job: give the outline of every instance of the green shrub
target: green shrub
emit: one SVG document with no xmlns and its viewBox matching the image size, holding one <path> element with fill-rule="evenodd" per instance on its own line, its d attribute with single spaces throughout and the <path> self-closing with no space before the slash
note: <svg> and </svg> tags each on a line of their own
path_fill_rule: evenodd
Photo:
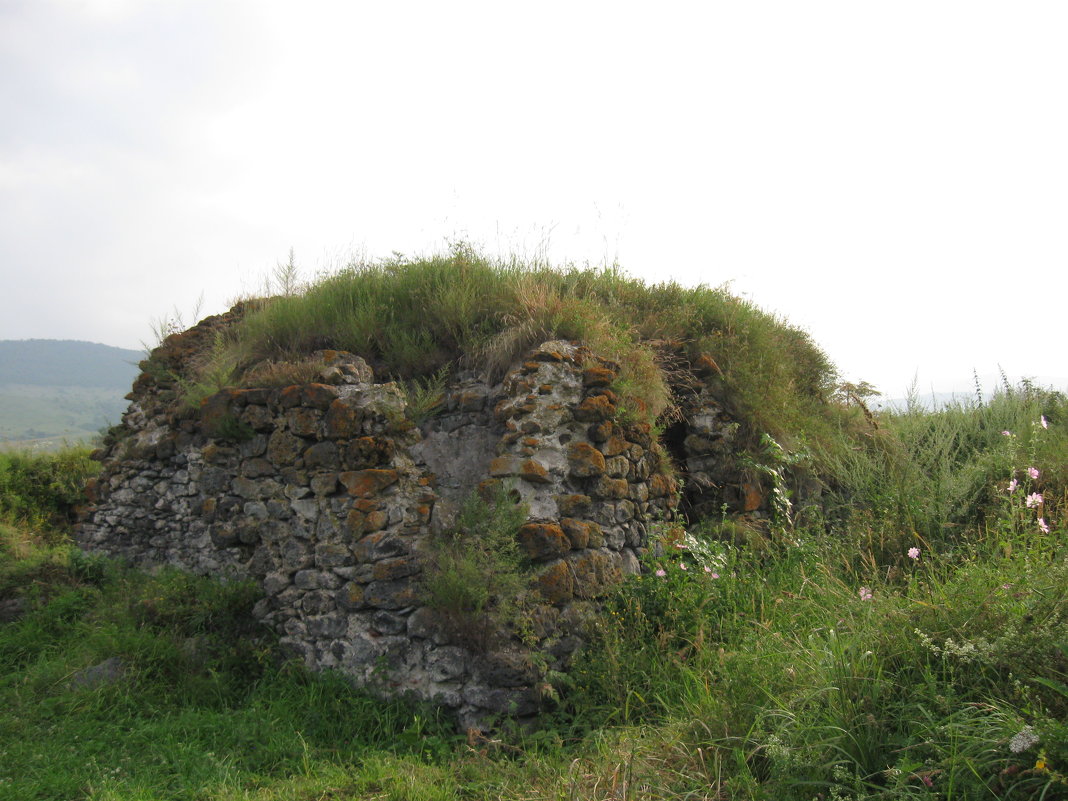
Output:
<svg viewBox="0 0 1068 801">
<path fill-rule="evenodd" d="M 517 503 L 503 484 L 494 484 L 483 496 L 476 492 L 465 501 L 452 527 L 432 537 L 430 557 L 425 562 L 423 585 L 425 603 L 441 615 L 446 625 L 459 639 L 483 649 L 489 647 L 501 628 L 515 625 L 519 600 L 527 588 L 529 568 L 517 542 L 517 533 L 528 517 L 525 505 Z"/>
<path fill-rule="evenodd" d="M 37 454 L 14 452 L 0 452 L 0 518 L 32 527 L 57 528 L 69 523 L 73 520 L 76 507 L 85 502 L 84 487 L 89 478 L 99 472 L 100 466 L 89 458 L 90 451 L 86 448 L 72 448 L 55 453 Z"/>
</svg>

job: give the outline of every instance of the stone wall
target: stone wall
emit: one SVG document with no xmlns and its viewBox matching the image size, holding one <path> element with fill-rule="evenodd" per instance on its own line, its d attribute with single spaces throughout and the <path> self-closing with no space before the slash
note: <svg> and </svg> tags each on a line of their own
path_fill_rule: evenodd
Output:
<svg viewBox="0 0 1068 801">
<path fill-rule="evenodd" d="M 541 674 L 547 669 L 565 669 L 601 594 L 624 575 L 638 572 L 651 524 L 672 514 L 679 494 L 665 455 L 646 425 L 617 423 L 614 366 L 575 344 L 556 340 L 536 348 L 493 386 L 475 373 L 461 376 L 447 389 L 435 414 L 417 425 L 397 384 L 375 382 L 370 368 L 359 357 L 332 351 L 319 352 L 316 381 L 277 388 L 227 389 L 207 399 L 196 414 L 177 413 L 149 376 L 139 380 L 119 434 L 101 457 L 105 468 L 91 489 L 92 503 L 76 533 L 80 547 L 145 566 L 171 565 L 191 572 L 259 581 L 265 594 L 254 613 L 280 633 L 282 644 L 314 669 L 337 668 L 361 683 L 391 694 L 411 693 L 454 710 L 463 726 L 483 726 L 496 716 L 531 716 L 541 709 Z M 460 640 L 427 603 L 421 581 L 434 538 L 450 527 L 464 498 L 501 481 L 528 510 L 517 539 L 528 561 L 530 590 L 523 639 L 504 628 L 486 649 Z M 181 361 L 226 320 L 203 323 L 156 358 L 156 369 L 169 358 Z M 682 458 L 702 459 L 713 451 L 690 446 L 717 440 L 714 423 L 694 417 L 691 432 L 682 437 Z"/>
</svg>

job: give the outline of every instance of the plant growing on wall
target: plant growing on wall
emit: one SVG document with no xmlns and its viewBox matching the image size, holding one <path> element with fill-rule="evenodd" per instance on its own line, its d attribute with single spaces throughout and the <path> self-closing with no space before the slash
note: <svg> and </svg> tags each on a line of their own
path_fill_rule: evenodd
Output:
<svg viewBox="0 0 1068 801">
<path fill-rule="evenodd" d="M 515 621 L 519 598 L 528 587 L 527 564 L 518 544 L 517 531 L 527 521 L 527 505 L 514 501 L 505 485 L 496 484 L 480 492 L 474 492 L 465 500 L 453 526 L 432 538 L 424 575 L 424 598 L 427 605 L 439 613 L 451 635 L 482 650 L 489 647 L 497 631 Z"/>
</svg>

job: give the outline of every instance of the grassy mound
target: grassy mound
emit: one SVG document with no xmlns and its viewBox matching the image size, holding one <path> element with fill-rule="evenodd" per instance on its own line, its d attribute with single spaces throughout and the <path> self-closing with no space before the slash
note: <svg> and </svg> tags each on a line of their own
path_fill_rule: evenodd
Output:
<svg viewBox="0 0 1068 801">
<path fill-rule="evenodd" d="M 620 365 L 620 379 L 614 388 L 623 400 L 623 408 L 636 419 L 653 422 L 670 411 L 677 400 L 673 373 L 701 368 L 732 411 L 754 431 L 786 437 L 821 425 L 835 381 L 835 369 L 805 333 L 721 289 L 665 283 L 649 286 L 614 269 L 563 268 L 490 261 L 462 245 L 449 254 L 418 260 L 396 259 L 370 264 L 353 264 L 293 294 L 255 303 L 239 322 L 218 334 L 210 357 L 202 360 L 193 379 L 200 385 L 191 398 L 230 384 L 257 384 L 269 376 L 293 375 L 276 365 L 297 365 L 313 350 L 328 348 L 352 351 L 368 360 L 380 375 L 402 380 L 423 378 L 458 367 L 485 367 L 497 377 L 530 346 L 552 338 L 579 340 Z"/>
</svg>

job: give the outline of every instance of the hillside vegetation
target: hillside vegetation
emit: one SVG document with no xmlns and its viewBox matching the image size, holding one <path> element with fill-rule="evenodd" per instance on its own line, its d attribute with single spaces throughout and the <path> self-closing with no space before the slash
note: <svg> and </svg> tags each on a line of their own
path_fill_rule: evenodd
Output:
<svg viewBox="0 0 1068 801">
<path fill-rule="evenodd" d="M 86 342 L 58 340 L 0 341 L 0 448 L 32 447 L 46 450 L 87 441 L 98 434 L 104 427 L 118 423 L 128 403 L 124 398 L 138 372 L 138 363 L 143 357 L 142 352 Z"/>
<path fill-rule="evenodd" d="M 487 263 L 464 251 L 405 270 L 399 262 L 354 269 L 297 295 L 266 302 L 220 332 L 208 357 L 156 371 L 161 386 L 195 399 L 201 385 L 254 382 L 282 375 L 314 348 L 343 347 L 369 355 L 381 374 L 408 381 L 445 366 L 507 355 L 527 341 L 581 333 L 633 367 L 631 415 L 670 414 L 675 373 L 707 356 L 719 369 L 705 372 L 754 431 L 773 435 L 752 454 L 754 467 L 781 476 L 806 461 L 822 488 L 804 504 L 785 504 L 759 532 L 726 515 L 657 526 L 644 572 L 614 590 L 570 675 L 552 677 L 556 706 L 535 731 L 501 731 L 491 740 L 461 736 L 431 708 L 373 699 L 332 674 L 311 675 L 280 657 L 273 635 L 251 624 L 256 587 L 218 584 L 165 571 L 150 576 L 75 552 L 69 541 L 70 488 L 86 476 L 84 454 L 0 462 L 0 799 L 258 799 L 389 799 L 397 801 L 587 800 L 822 801 L 1068 799 L 1068 398 L 1031 385 L 1003 386 L 988 403 L 870 413 L 863 407 L 864 387 L 834 392 L 832 368 L 804 334 L 718 290 L 641 286 L 615 273 L 577 270 L 546 278 L 537 300 L 523 305 L 532 272 Z M 471 302 L 460 328 L 443 324 L 446 284 Z M 473 288 L 483 281 L 499 290 L 501 307 L 483 307 Z M 358 339 L 341 339 L 345 319 L 377 319 Z M 753 364 L 769 364 L 780 382 L 764 383 Z M 399 287 L 407 283 L 423 300 L 406 300 Z M 474 322 L 488 316 L 496 321 L 472 334 Z M 316 314 L 327 333 L 314 338 Z"/>
<path fill-rule="evenodd" d="M 30 339 L 26 340 L 0 340 L 0 384 L 12 384 L 61 387 L 88 387 L 114 389 L 124 388 L 126 393 L 138 371 L 137 365 L 143 355 L 140 351 L 115 347 L 83 341 Z"/>
</svg>

